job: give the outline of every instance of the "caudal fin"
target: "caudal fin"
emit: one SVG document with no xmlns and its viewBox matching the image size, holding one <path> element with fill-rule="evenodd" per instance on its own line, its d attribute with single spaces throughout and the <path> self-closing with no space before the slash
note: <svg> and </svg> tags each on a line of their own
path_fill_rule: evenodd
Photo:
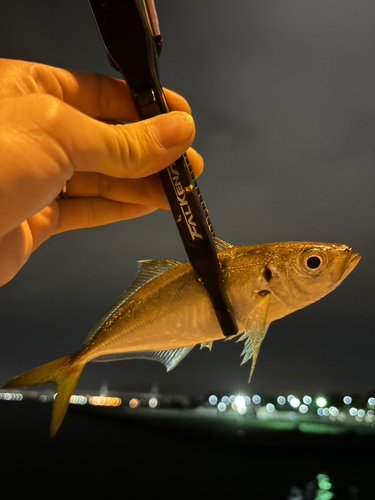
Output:
<svg viewBox="0 0 375 500">
<path fill-rule="evenodd" d="M 7 383 L 3 388 L 9 388 L 38 385 L 50 382 L 55 382 L 57 393 L 52 412 L 50 431 L 51 438 L 55 435 L 63 420 L 69 405 L 70 398 L 81 374 L 84 365 L 78 365 L 71 362 L 75 359 L 75 354 L 71 354 L 57 359 L 53 361 L 35 368 L 16 377 Z"/>
</svg>

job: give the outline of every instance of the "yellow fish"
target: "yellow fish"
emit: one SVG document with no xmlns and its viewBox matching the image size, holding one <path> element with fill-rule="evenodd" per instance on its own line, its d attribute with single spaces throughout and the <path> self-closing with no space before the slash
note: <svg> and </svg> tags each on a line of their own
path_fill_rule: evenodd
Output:
<svg viewBox="0 0 375 500">
<path fill-rule="evenodd" d="M 88 334 L 81 350 L 38 367 L 16 377 L 5 385 L 6 388 L 44 384 L 48 382 L 56 382 L 57 393 L 52 413 L 50 432 L 52 438 L 61 424 L 67 410 L 71 396 L 85 364 L 90 361 L 109 361 L 123 359 L 140 358 L 158 361 L 164 364 L 169 372 L 198 344 L 211 350 L 212 342 L 224 338 L 205 289 L 188 262 L 184 263 L 162 259 L 138 262 L 139 271 L 133 283 L 95 324 Z M 250 246 L 233 246 L 216 238 L 216 243 L 226 291 L 233 307 L 239 330 L 239 340 L 244 340 L 243 362 L 253 359 L 249 382 L 253 372 L 261 344 L 270 323 L 319 299 L 337 287 L 354 268 L 360 259 L 360 254 L 352 254 L 352 248 L 345 245 L 308 242 L 292 242 L 261 244 Z"/>
</svg>

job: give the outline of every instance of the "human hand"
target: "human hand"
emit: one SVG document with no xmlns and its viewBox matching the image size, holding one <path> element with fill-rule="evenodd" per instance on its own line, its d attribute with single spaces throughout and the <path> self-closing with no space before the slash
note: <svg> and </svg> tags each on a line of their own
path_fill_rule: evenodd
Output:
<svg viewBox="0 0 375 500">
<path fill-rule="evenodd" d="M 195 129 L 189 106 L 181 96 L 165 89 L 165 94 L 172 112 L 147 120 L 139 121 L 126 85 L 123 81 L 102 75 L 72 71 L 22 61 L 0 60 L 0 286 L 8 282 L 18 271 L 37 247 L 52 235 L 69 230 L 96 226 L 141 216 L 160 208 L 170 208 L 157 172 L 166 167 L 187 151 L 195 175 L 199 176 L 203 169 L 203 160 L 190 146 L 194 140 Z M 67 198 L 56 199 L 67 181 Z"/>
</svg>

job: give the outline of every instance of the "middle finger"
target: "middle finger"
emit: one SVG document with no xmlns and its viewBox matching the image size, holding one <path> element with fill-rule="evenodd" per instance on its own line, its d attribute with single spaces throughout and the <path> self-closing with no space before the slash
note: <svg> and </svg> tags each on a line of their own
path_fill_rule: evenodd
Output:
<svg viewBox="0 0 375 500">
<path fill-rule="evenodd" d="M 67 184 L 66 197 L 98 197 L 119 202 L 150 206 L 156 208 L 169 209 L 169 205 L 160 179 L 157 174 L 139 179 L 127 179 L 111 177 L 104 174 L 92 172 L 76 172 Z"/>
<path fill-rule="evenodd" d="M 66 195 L 69 197 L 100 197 L 116 201 L 138 204 L 164 209 L 170 209 L 160 178 L 157 174 L 137 179 L 116 178 L 104 174 L 93 172 L 76 172 L 68 182 Z M 194 150 L 190 147 L 188 151 L 189 160 L 195 175 L 197 177 L 203 172 L 203 158 Z"/>
</svg>

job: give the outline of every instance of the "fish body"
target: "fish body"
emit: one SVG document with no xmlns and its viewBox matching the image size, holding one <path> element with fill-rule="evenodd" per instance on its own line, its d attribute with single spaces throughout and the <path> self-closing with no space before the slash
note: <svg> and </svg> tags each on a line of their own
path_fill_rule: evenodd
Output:
<svg viewBox="0 0 375 500">
<path fill-rule="evenodd" d="M 224 338 L 204 285 L 198 279 L 190 264 L 162 259 L 138 262 L 139 271 L 133 283 L 95 324 L 86 337 L 83 348 L 79 351 L 31 370 L 8 382 L 5 387 L 14 387 L 36 385 L 53 381 L 57 386 L 57 394 L 51 419 L 51 435 L 55 434 L 62 421 L 68 406 L 69 401 L 84 365 L 90 361 L 109 361 L 117 359 L 141 358 L 160 361 L 171 371 L 188 353 L 197 344 L 211 348 L 213 342 Z M 232 246 L 217 239 L 218 255 L 226 291 L 237 321 L 239 340 L 245 340 L 244 362 L 252 358 L 251 377 L 262 341 L 270 323 L 319 299 L 337 287 L 356 265 L 360 258 L 359 254 L 353 254 L 350 246 L 309 242 L 289 242 L 264 244 L 249 246 Z"/>
</svg>

